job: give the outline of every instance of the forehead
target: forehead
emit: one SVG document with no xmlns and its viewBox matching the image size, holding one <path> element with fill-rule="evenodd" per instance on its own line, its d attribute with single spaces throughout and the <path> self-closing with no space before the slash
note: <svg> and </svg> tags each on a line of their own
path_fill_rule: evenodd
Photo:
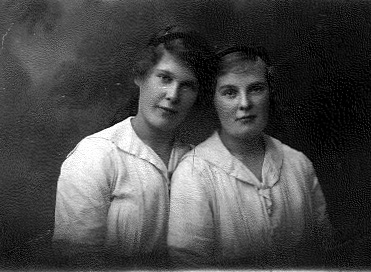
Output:
<svg viewBox="0 0 371 272">
<path fill-rule="evenodd" d="M 153 70 L 154 72 L 159 71 L 168 72 L 174 75 L 175 77 L 180 78 L 184 80 L 192 80 L 197 81 L 196 77 L 191 69 L 184 64 L 184 63 L 174 56 L 166 51 L 165 51 L 162 57 L 158 63 L 154 68 Z"/>
<path fill-rule="evenodd" d="M 247 84 L 257 82 L 267 82 L 266 73 L 266 67 L 265 63 L 259 60 L 260 61 L 246 61 L 237 65 L 232 69 L 228 72 L 222 75 L 217 78 L 217 83 L 219 86 L 228 84 L 229 85 L 235 85 L 241 83 Z"/>
</svg>

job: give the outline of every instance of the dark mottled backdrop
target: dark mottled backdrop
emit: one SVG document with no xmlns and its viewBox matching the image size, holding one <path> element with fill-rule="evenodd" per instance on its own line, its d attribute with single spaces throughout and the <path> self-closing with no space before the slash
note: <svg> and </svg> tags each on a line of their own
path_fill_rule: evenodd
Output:
<svg viewBox="0 0 371 272">
<path fill-rule="evenodd" d="M 279 117 L 271 133 L 286 143 L 306 153 L 315 166 L 328 203 L 331 220 L 337 231 L 337 245 L 330 265 L 349 265 L 353 249 L 363 260 L 367 247 L 366 237 L 370 237 L 371 184 L 370 116 L 371 110 L 371 4 L 366 1 L 307 1 L 179 0 L 175 1 L 159 0 L 0 0 L 0 246 L 0 255 L 5 264 L 27 265 L 46 255 L 53 227 L 56 184 L 61 163 L 67 154 L 82 137 L 109 126 L 135 112 L 137 90 L 132 80 L 131 70 L 134 54 L 145 45 L 148 35 L 168 24 L 184 24 L 195 27 L 215 45 L 239 42 L 266 46 L 276 66 L 275 86 L 278 100 Z M 189 137 L 196 143 L 202 133 Z M 43 249 L 41 254 L 34 253 L 36 248 Z"/>
</svg>

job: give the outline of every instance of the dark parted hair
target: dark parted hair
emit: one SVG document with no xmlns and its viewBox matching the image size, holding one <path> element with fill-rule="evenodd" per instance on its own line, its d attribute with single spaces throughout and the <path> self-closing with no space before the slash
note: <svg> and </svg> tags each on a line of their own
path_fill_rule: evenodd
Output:
<svg viewBox="0 0 371 272">
<path fill-rule="evenodd" d="M 134 77 L 138 79 L 144 79 L 158 63 L 161 59 L 166 51 L 173 56 L 193 72 L 198 81 L 199 89 L 198 98 L 196 103 L 199 103 L 214 90 L 212 88 L 212 83 L 215 76 L 215 64 L 214 59 L 215 53 L 212 48 L 208 43 L 198 32 L 177 26 L 169 26 L 155 34 L 149 41 L 146 48 L 138 54 L 134 67 Z"/>
</svg>

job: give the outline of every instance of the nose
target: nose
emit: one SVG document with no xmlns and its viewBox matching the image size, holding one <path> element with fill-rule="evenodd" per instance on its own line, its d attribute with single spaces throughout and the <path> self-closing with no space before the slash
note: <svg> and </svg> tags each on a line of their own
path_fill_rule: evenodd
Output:
<svg viewBox="0 0 371 272">
<path fill-rule="evenodd" d="M 251 103 L 249 95 L 245 93 L 246 94 L 241 95 L 239 102 L 239 109 L 242 110 L 248 110 L 252 107 L 252 103 Z"/>
<path fill-rule="evenodd" d="M 180 91 L 179 84 L 177 83 L 175 83 L 173 84 L 167 88 L 166 93 L 166 100 L 167 100 L 173 103 L 178 103 L 180 99 Z"/>
</svg>

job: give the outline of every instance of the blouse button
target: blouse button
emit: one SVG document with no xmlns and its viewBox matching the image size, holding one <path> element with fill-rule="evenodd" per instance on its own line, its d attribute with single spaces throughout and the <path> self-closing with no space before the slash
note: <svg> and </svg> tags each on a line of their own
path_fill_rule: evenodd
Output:
<svg viewBox="0 0 371 272">
<path fill-rule="evenodd" d="M 270 188 L 266 188 L 268 189 L 259 189 L 259 195 L 263 197 L 265 204 L 266 210 L 269 216 L 272 214 L 272 202 L 270 194 L 271 193 Z"/>
</svg>

